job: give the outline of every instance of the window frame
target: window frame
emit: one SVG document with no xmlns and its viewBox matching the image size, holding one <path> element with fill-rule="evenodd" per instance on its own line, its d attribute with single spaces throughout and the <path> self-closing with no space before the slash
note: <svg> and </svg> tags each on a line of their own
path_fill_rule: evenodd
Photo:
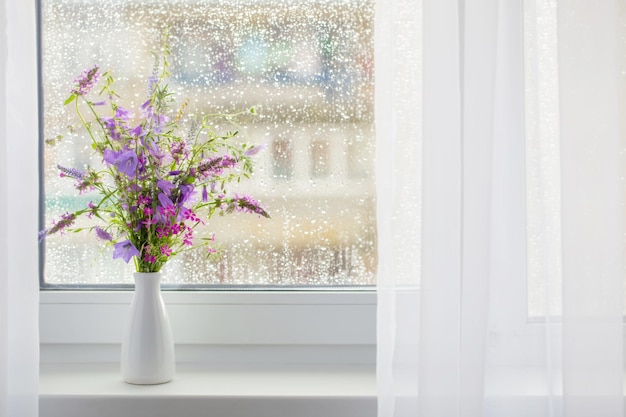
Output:
<svg viewBox="0 0 626 417">
<path fill-rule="evenodd" d="M 376 347 L 376 293 L 373 285 L 332 291 L 316 288 L 299 290 L 279 291 L 234 290 L 180 290 L 164 291 L 163 295 L 172 323 L 178 362 L 199 362 L 216 361 L 234 363 L 249 361 L 268 363 L 311 363 L 374 364 Z M 39 323 L 41 362 L 48 363 L 119 361 L 119 350 L 132 295 L 132 286 L 103 286 L 96 290 L 79 286 L 71 286 L 72 291 L 57 285 L 48 286 L 43 282 L 44 257 L 39 255 Z M 36 0 L 33 20 L 34 26 L 25 25 L 20 28 L 26 36 L 35 32 L 37 41 L 31 54 L 38 57 L 38 97 L 32 97 L 31 107 L 38 109 L 39 126 L 33 128 L 32 140 L 37 142 L 40 168 L 43 158 L 42 131 L 43 127 L 41 63 L 41 0 Z M 39 199 L 43 202 L 42 172 L 38 177 L 26 178 L 25 188 L 39 191 Z M 43 211 L 38 209 L 39 231 L 44 227 Z M 218 357 L 208 354 L 216 351 L 220 353 Z M 44 251 L 44 242 L 37 249 Z"/>
<path fill-rule="evenodd" d="M 267 171 L 285 168 L 283 172 L 270 179 L 280 186 L 288 185 L 291 193 L 292 185 L 287 183 L 300 176 L 298 172 L 304 168 L 305 164 L 299 164 L 302 158 L 306 159 L 309 155 L 302 154 L 294 149 L 295 145 L 289 134 L 279 132 L 269 139 L 270 150 L 264 153 L 263 159 L 268 160 L 275 156 L 273 150 L 275 144 L 279 143 L 283 145 L 278 154 L 283 156 L 284 166 L 272 164 L 272 166 L 263 170 Z M 99 289 L 108 290 L 123 290 L 132 289 L 132 284 L 126 283 L 103 284 L 95 283 L 71 283 L 67 284 L 46 282 L 45 268 L 46 242 L 42 240 L 40 244 L 39 269 L 39 276 L 40 288 L 52 290 L 95 290 Z M 165 289 L 198 290 L 217 291 L 232 290 L 237 291 L 244 289 L 279 291 L 286 289 L 292 290 L 297 289 L 298 285 L 282 287 L 280 285 L 275 287 L 271 284 L 258 286 L 254 285 L 249 286 L 232 284 L 220 285 L 206 284 L 168 284 L 163 285 Z M 43 0 L 35 0 L 37 20 L 36 30 L 38 37 L 38 45 L 37 52 L 39 60 L 38 72 L 40 91 L 39 90 L 40 99 L 38 103 L 39 109 L 39 128 L 40 142 L 45 136 L 43 115 L 44 113 L 43 102 L 44 98 L 42 86 L 44 82 L 42 74 L 42 52 L 43 36 L 42 31 L 43 19 L 41 15 Z M 340 290 L 353 289 L 360 291 L 374 290 L 375 285 L 371 285 L 375 279 L 374 268 L 370 268 L 370 273 L 361 282 L 368 280 L 366 284 L 356 283 L 341 284 L 337 286 Z M 374 201 L 373 182 L 369 181 L 366 185 L 366 192 L 359 188 L 356 193 L 353 187 L 346 187 L 350 199 L 362 197 L 362 201 Z M 302 284 L 302 291 L 327 291 L 326 286 L 333 284 L 309 285 Z M 40 201 L 45 201 L 46 197 L 44 174 L 40 171 L 39 195 Z M 43 230 L 50 222 L 49 216 L 46 223 L 45 206 L 39 215 L 39 230 Z M 279 193 L 272 191 L 260 197 L 261 201 L 270 201 L 279 197 Z M 293 187 L 305 197 L 309 192 L 308 188 L 294 182 Z M 262 177 L 256 172 L 252 179 L 263 182 L 268 180 L 267 172 Z M 327 173 L 322 177 L 316 179 L 318 183 L 324 182 L 324 185 L 330 182 L 328 177 L 333 177 Z M 367 205 L 365 214 L 373 218 L 375 211 L 375 207 Z M 40 168 L 44 163 L 44 154 L 43 145 L 40 145 Z M 343 165 L 348 165 L 350 161 L 345 161 L 339 169 L 350 171 L 349 167 Z M 349 241 L 354 246 L 344 246 L 339 242 L 338 248 L 342 249 L 355 247 L 353 241 Z M 352 180 L 360 177 L 349 174 L 347 179 Z M 323 231 L 330 230 L 334 233 L 332 221 L 331 226 Z M 375 237 L 368 242 L 372 242 L 372 246 L 376 246 Z M 331 278 L 335 276 L 329 273 L 325 278 Z M 297 84 L 309 85 L 308 82 Z M 320 201 L 327 195 L 322 195 Z M 364 255 L 363 260 L 369 257 Z M 366 123 L 371 123 L 368 118 Z M 355 132 L 350 132 L 351 137 Z M 312 137 L 311 143 L 315 142 Z M 88 197 L 84 203 L 88 202 Z M 172 79 L 177 78 L 173 75 Z M 354 124 L 359 126 L 361 123 Z M 342 195 L 346 195 L 345 191 Z"/>
<path fill-rule="evenodd" d="M 162 294 L 170 317 L 179 362 L 202 362 L 218 360 L 230 363 L 242 361 L 255 357 L 261 362 L 280 363 L 286 360 L 302 363 L 346 363 L 373 364 L 375 360 L 376 332 L 376 292 L 189 292 L 173 291 Z M 73 362 L 77 360 L 90 362 L 119 361 L 119 349 L 132 295 L 131 291 L 42 291 L 40 295 L 40 337 L 42 362 Z M 201 352 L 220 351 L 219 359 Z"/>
</svg>

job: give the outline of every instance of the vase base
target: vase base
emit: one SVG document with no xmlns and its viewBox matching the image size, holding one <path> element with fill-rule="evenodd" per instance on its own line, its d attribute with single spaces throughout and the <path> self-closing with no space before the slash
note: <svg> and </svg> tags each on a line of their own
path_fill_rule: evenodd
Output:
<svg viewBox="0 0 626 417">
<path fill-rule="evenodd" d="M 125 383 L 127 383 L 133 385 L 156 385 L 165 384 L 171 382 L 174 378 L 170 378 L 168 379 L 157 380 L 151 379 L 123 379 Z"/>
</svg>

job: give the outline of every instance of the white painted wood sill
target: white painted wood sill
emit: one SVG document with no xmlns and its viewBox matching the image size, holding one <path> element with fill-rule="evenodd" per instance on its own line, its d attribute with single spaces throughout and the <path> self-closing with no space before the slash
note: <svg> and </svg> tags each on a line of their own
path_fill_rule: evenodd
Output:
<svg viewBox="0 0 626 417">
<path fill-rule="evenodd" d="M 168 384 L 148 386 L 137 386 L 124 383 L 121 379 L 118 365 L 110 363 L 70 364 L 45 364 L 41 365 L 40 390 L 40 417 L 96 417 L 113 416 L 154 417 L 189 417 L 193 416 L 244 417 L 375 417 L 377 412 L 375 370 L 373 365 L 287 365 L 257 366 L 250 365 L 178 364 L 176 378 Z"/>
</svg>

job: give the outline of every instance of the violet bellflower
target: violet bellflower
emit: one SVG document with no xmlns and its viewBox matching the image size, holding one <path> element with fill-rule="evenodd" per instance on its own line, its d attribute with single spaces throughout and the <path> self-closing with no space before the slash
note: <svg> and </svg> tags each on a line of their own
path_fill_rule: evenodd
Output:
<svg viewBox="0 0 626 417">
<path fill-rule="evenodd" d="M 143 129 L 141 125 L 138 125 L 138 126 L 131 130 L 129 132 L 130 135 L 138 138 L 143 136 Z"/>
<path fill-rule="evenodd" d="M 121 107 L 116 107 L 115 117 L 118 118 L 124 122 L 128 122 L 133 115 L 127 110 Z"/>
<path fill-rule="evenodd" d="M 172 201 L 168 196 L 163 193 L 159 193 L 158 195 L 158 199 L 161 207 L 167 208 L 168 207 L 174 207 L 174 203 Z"/>
<path fill-rule="evenodd" d="M 118 127 L 117 122 L 114 118 L 110 117 L 104 117 L 100 120 L 107 131 L 109 136 L 114 140 L 118 141 L 121 139 L 121 135 L 117 127 Z"/>
<path fill-rule="evenodd" d="M 178 216 L 177 215 L 175 206 L 171 199 L 163 193 L 158 193 L 159 206 L 157 212 L 155 215 L 157 222 L 164 224 L 170 223 L 170 218 L 175 218 L 181 217 L 180 212 Z"/>
<path fill-rule="evenodd" d="M 142 145 L 147 149 L 148 153 L 156 162 L 159 167 L 165 161 L 166 154 L 162 151 L 158 145 L 154 140 L 155 139 L 147 138 L 142 136 Z M 144 135 L 144 133 L 141 134 Z M 139 127 L 142 125 L 138 126 Z"/>
<path fill-rule="evenodd" d="M 158 180 L 156 184 L 159 189 L 167 196 L 171 196 L 171 192 L 175 187 L 175 185 L 169 181 L 165 180 Z"/>
<path fill-rule="evenodd" d="M 254 146 L 243 153 L 247 156 L 253 156 L 266 149 L 267 145 L 268 144 L 260 144 L 262 145 Z"/>
<path fill-rule="evenodd" d="M 125 173 L 127 176 L 132 177 L 134 176 L 138 163 L 138 158 L 136 154 L 133 150 L 127 150 L 120 155 L 116 160 L 115 165 L 119 171 Z"/>
<path fill-rule="evenodd" d="M 177 205 L 182 205 L 190 201 L 191 198 L 195 195 L 194 186 L 190 184 L 183 184 L 178 187 L 180 191 L 180 196 L 177 202 L 179 204 Z"/>
<path fill-rule="evenodd" d="M 139 252 L 137 248 L 128 240 L 123 241 L 114 244 L 114 250 L 113 259 L 122 258 L 127 264 L 133 256 L 138 256 Z"/>
<path fill-rule="evenodd" d="M 109 149 L 105 149 L 103 152 L 103 161 L 107 163 L 107 166 L 114 165 L 117 158 L 118 158 L 122 151 L 116 151 Z"/>
</svg>

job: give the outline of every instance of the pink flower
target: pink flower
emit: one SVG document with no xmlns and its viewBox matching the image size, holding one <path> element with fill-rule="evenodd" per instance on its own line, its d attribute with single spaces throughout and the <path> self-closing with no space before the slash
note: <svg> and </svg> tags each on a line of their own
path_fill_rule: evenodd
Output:
<svg viewBox="0 0 626 417">
<path fill-rule="evenodd" d="M 98 70 L 99 70 L 98 66 L 94 66 L 94 67 L 88 70 L 84 70 L 79 77 L 75 80 L 76 86 L 71 90 L 72 94 L 83 96 L 89 93 L 93 87 L 98 81 L 100 77 Z"/>
<path fill-rule="evenodd" d="M 145 225 L 146 229 L 149 229 L 151 225 L 155 224 L 155 223 L 152 217 L 148 217 L 142 221 L 143 225 Z"/>
<path fill-rule="evenodd" d="M 170 228 L 166 226 L 163 227 L 159 226 L 156 230 L 158 239 L 159 238 L 162 238 L 166 237 L 170 235 Z"/>
<path fill-rule="evenodd" d="M 193 231 L 191 228 L 187 228 L 187 230 L 184 235 L 183 238 L 183 243 L 187 246 L 192 246 L 193 244 Z"/>
<path fill-rule="evenodd" d="M 169 257 L 172 253 L 172 249 L 166 244 L 166 245 L 161 246 L 160 250 L 162 255 Z"/>
</svg>

